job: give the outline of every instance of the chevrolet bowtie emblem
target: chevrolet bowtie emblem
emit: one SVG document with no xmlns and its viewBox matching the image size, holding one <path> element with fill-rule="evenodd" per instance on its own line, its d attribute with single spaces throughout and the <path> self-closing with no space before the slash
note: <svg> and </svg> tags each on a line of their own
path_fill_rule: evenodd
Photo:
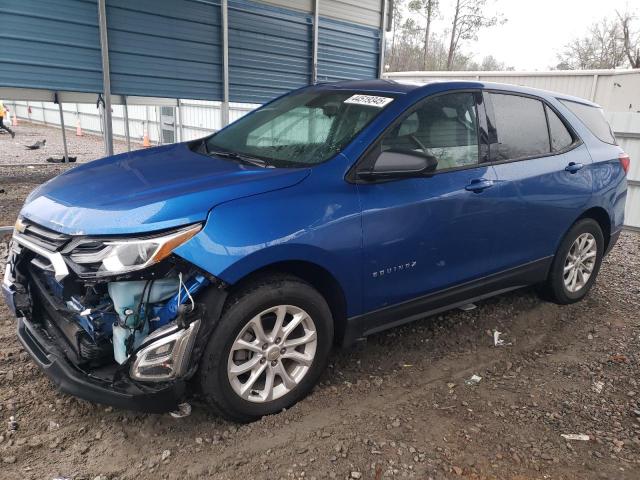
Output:
<svg viewBox="0 0 640 480">
<path fill-rule="evenodd" d="M 18 218 L 15 223 L 14 227 L 16 231 L 20 233 L 24 233 L 26 226 L 23 222 L 21 218 Z"/>
</svg>

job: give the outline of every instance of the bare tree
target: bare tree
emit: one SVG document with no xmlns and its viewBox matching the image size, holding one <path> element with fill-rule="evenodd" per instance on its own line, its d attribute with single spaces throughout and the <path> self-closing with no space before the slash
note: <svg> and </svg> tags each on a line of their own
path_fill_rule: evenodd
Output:
<svg viewBox="0 0 640 480">
<path fill-rule="evenodd" d="M 395 59 L 396 53 L 396 39 L 398 35 L 402 19 L 402 11 L 404 4 L 404 0 L 395 0 L 392 5 L 393 5 L 392 18 L 392 32 L 391 53 L 389 59 L 390 64 L 393 65 Z"/>
<path fill-rule="evenodd" d="M 426 69 L 428 63 L 429 47 L 432 23 L 435 16 L 437 15 L 439 6 L 439 0 L 411 0 L 408 6 L 409 10 L 418 14 L 424 18 L 425 22 L 425 27 L 423 51 L 423 68 Z"/>
<path fill-rule="evenodd" d="M 462 40 L 466 40 L 477 39 L 477 34 L 480 29 L 493 26 L 499 22 L 504 23 L 503 19 L 497 15 L 487 15 L 485 12 L 487 5 L 487 0 L 456 0 L 455 7 L 450 36 L 449 48 L 447 62 L 447 70 L 451 70 L 454 63 L 454 58 Z"/>
<path fill-rule="evenodd" d="M 629 62 L 630 68 L 640 68 L 640 34 L 633 31 L 632 22 L 636 18 L 627 11 L 621 14 L 620 12 L 616 12 L 618 17 L 622 35 L 622 44 L 624 52 Z"/>
<path fill-rule="evenodd" d="M 621 66 L 625 63 L 626 52 L 621 40 L 624 36 L 620 23 L 605 18 L 591 26 L 586 36 L 572 40 L 558 56 L 559 62 L 558 68 L 571 69 L 611 69 Z"/>
<path fill-rule="evenodd" d="M 488 55 L 483 57 L 480 63 L 472 62 L 467 65 L 469 70 L 484 71 L 506 71 L 513 70 L 513 67 L 509 67 L 505 65 L 505 63 L 499 61 L 492 55 Z"/>
<path fill-rule="evenodd" d="M 450 37 L 448 29 L 438 28 L 440 24 L 437 20 L 445 3 L 452 6 L 462 2 L 455 0 L 402 0 L 402 4 L 396 1 L 393 12 L 393 27 L 387 47 L 386 57 L 390 71 L 427 70 L 503 70 L 510 68 L 492 57 L 486 57 L 478 63 L 473 60 L 472 56 L 465 52 L 461 41 L 467 19 L 461 17 L 457 22 L 460 36 L 454 50 L 453 58 L 449 58 L 450 50 Z M 482 3 L 494 0 L 477 0 Z M 460 4 L 460 12 L 466 13 Z M 464 33 L 464 39 L 469 37 Z"/>
</svg>

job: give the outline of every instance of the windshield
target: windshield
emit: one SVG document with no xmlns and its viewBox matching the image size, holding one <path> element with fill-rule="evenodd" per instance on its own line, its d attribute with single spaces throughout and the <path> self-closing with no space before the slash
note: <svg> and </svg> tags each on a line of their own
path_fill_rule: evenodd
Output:
<svg viewBox="0 0 640 480">
<path fill-rule="evenodd" d="M 210 154 L 234 152 L 235 156 L 226 155 L 228 158 L 243 159 L 252 158 L 264 160 L 269 166 L 285 167 L 311 166 L 327 160 L 339 152 L 388 104 L 394 99 L 390 96 L 381 96 L 340 91 L 316 92 L 297 93 L 283 97 L 247 116 L 242 118 L 223 130 L 204 140 L 204 150 Z"/>
</svg>

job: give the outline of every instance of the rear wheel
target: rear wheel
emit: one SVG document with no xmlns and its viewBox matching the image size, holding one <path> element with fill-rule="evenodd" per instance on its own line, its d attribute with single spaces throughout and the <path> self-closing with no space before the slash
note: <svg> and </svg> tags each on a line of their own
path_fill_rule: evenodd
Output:
<svg viewBox="0 0 640 480">
<path fill-rule="evenodd" d="M 587 294 L 595 282 L 602 260 L 604 249 L 604 239 L 601 228 L 595 220 L 587 218 L 579 221 L 571 228 L 563 240 L 557 252 L 553 262 L 547 283 L 547 291 L 553 301 L 560 304 L 567 304 L 579 301 Z"/>
<path fill-rule="evenodd" d="M 294 277 L 277 275 L 263 278 L 246 286 L 227 302 L 219 325 L 213 333 L 202 359 L 200 367 L 200 386 L 205 399 L 219 414 L 233 421 L 248 422 L 291 406 L 310 392 L 326 365 L 333 338 L 333 324 L 330 311 L 323 297 L 307 283 Z"/>
</svg>

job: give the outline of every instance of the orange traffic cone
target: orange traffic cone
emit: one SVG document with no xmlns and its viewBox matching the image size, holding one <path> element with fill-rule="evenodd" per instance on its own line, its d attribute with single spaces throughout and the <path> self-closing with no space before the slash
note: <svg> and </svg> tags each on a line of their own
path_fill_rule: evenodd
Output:
<svg viewBox="0 0 640 480">
<path fill-rule="evenodd" d="M 143 138 L 143 147 L 146 147 L 144 148 L 151 147 L 148 133 L 145 130 Z"/>
<path fill-rule="evenodd" d="M 80 120 L 77 120 L 76 127 L 76 136 L 83 136 L 82 128 L 81 127 Z"/>
</svg>

